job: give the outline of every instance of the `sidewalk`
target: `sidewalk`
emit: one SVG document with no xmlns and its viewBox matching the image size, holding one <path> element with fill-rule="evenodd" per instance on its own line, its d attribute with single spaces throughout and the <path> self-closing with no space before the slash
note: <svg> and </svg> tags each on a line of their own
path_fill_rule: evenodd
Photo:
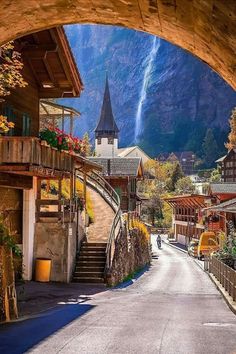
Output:
<svg viewBox="0 0 236 354">
<path fill-rule="evenodd" d="M 94 295 L 107 290 L 104 284 L 87 284 L 71 283 L 67 284 L 63 283 L 42 283 L 32 281 L 26 282 L 16 285 L 18 304 L 19 317 L 20 319 L 35 315 L 41 312 L 63 304 L 75 304 L 87 301 L 91 299 Z"/>
</svg>

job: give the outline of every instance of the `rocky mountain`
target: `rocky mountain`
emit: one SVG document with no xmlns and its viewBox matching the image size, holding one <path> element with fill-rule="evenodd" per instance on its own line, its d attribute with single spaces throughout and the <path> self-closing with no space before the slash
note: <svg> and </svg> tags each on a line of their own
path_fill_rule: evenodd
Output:
<svg viewBox="0 0 236 354">
<path fill-rule="evenodd" d="M 84 91 L 79 99 L 68 99 L 63 102 L 76 108 L 82 113 L 81 119 L 76 124 L 76 134 L 81 135 L 86 131 L 92 133 L 100 114 L 106 74 L 108 74 L 114 115 L 120 130 L 120 146 L 127 146 L 137 143 L 142 147 L 152 156 L 156 156 L 159 152 L 168 151 L 192 150 L 201 156 L 201 146 L 208 127 L 212 128 L 219 150 L 219 154 L 223 152 L 228 130 L 228 120 L 232 109 L 236 104 L 236 92 L 230 87 L 214 72 L 207 65 L 180 48 L 148 34 L 122 28 L 110 26 L 80 25 L 71 25 L 65 27 L 67 35 L 84 83 Z"/>
</svg>

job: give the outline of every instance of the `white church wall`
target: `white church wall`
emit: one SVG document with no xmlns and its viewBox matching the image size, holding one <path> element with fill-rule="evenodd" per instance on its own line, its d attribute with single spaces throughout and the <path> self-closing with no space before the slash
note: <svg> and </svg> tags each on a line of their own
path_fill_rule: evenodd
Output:
<svg viewBox="0 0 236 354">
<path fill-rule="evenodd" d="M 95 139 L 95 148 L 96 156 L 101 157 L 117 157 L 118 153 L 118 139 L 114 139 L 113 142 L 113 144 L 108 144 L 108 138 L 101 138 L 100 142 L 102 143 L 98 144 L 98 139 Z"/>
</svg>

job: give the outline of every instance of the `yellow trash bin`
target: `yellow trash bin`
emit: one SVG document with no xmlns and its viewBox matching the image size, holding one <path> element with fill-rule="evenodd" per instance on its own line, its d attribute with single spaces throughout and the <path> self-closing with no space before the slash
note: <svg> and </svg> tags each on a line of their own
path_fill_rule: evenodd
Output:
<svg viewBox="0 0 236 354">
<path fill-rule="evenodd" d="M 51 263 L 51 259 L 46 259 L 40 258 L 42 259 L 37 258 L 39 259 L 36 259 L 35 270 L 35 280 L 41 282 L 48 282 L 50 281 Z"/>
</svg>

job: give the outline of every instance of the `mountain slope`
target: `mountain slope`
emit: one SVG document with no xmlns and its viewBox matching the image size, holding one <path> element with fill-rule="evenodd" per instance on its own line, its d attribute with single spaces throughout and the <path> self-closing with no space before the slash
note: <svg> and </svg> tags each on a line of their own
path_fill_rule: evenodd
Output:
<svg viewBox="0 0 236 354">
<path fill-rule="evenodd" d="M 154 37 L 147 34 L 127 29 L 109 26 L 79 25 L 66 26 L 66 32 L 86 88 L 79 99 L 67 99 L 65 104 L 70 104 L 81 111 L 82 116 L 76 127 L 76 133 L 80 135 L 87 131 L 92 132 L 99 117 L 104 89 L 106 70 L 108 74 L 113 110 L 120 132 L 120 145 L 127 146 L 135 143 L 135 130 L 138 108 L 141 98 L 142 87 L 145 86 L 145 98 L 142 103 L 139 135 L 136 140 L 148 153 L 154 156 L 162 151 L 176 151 L 186 149 L 191 149 L 200 154 L 202 142 L 208 126 L 212 128 L 219 147 L 219 154 L 224 150 L 223 144 L 226 139 L 228 128 L 228 120 L 231 110 L 236 104 L 236 93 L 215 73 L 205 64 L 185 51 L 163 40 L 158 41 L 158 47 L 153 52 Z M 149 64 L 149 69 L 145 82 L 143 81 Z M 150 53 L 154 54 L 152 59 Z"/>
</svg>

